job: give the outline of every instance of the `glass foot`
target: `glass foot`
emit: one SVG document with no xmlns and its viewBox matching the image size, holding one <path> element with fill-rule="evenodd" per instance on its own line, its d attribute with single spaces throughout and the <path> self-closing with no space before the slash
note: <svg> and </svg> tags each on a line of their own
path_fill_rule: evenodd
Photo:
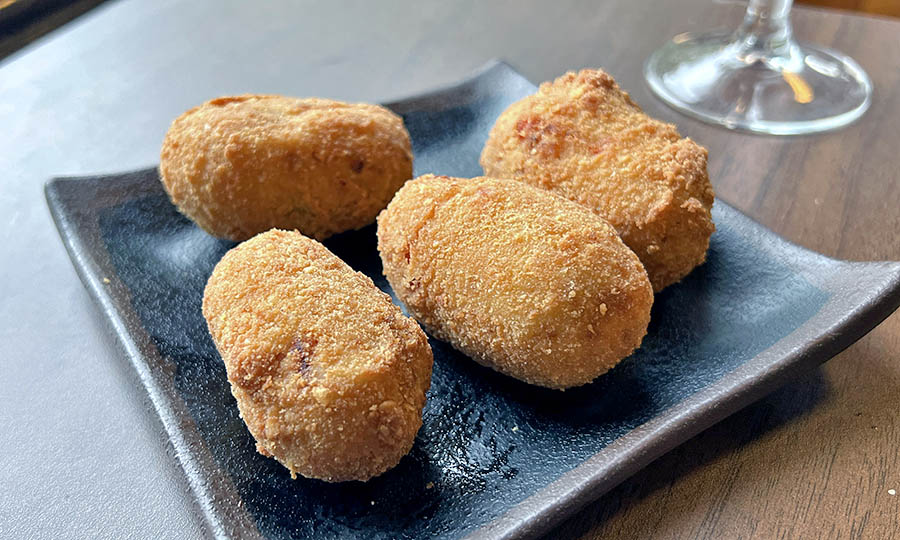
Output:
<svg viewBox="0 0 900 540">
<path fill-rule="evenodd" d="M 676 109 L 701 120 L 734 129 L 781 135 L 813 133 L 835 129 L 853 122 L 865 112 L 871 101 L 872 85 L 866 73 L 851 58 L 825 48 L 788 41 L 775 55 L 749 47 L 733 34 L 717 34 L 705 35 L 681 34 L 650 56 L 645 65 L 645 76 L 652 90 L 663 100 Z"/>
</svg>

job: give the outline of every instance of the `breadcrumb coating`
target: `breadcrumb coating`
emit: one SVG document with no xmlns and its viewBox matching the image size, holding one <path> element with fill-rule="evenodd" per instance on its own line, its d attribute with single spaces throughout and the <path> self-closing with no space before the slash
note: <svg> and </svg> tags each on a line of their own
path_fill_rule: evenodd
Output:
<svg viewBox="0 0 900 540">
<path fill-rule="evenodd" d="M 378 212 L 385 207 L 397 189 L 412 176 L 412 156 L 409 136 L 400 117 L 382 107 L 365 104 L 351 104 L 316 98 L 305 99 L 268 95 L 245 95 L 214 99 L 184 113 L 174 121 L 167 134 L 161 151 L 160 176 L 169 196 L 178 209 L 213 236 L 241 241 L 274 227 L 296 230 L 320 240 L 340 232 L 360 228 L 373 222 Z"/>
<path fill-rule="evenodd" d="M 587 69 L 577 73 L 569 72 L 552 82 L 543 83 L 537 93 L 510 106 L 496 121 L 481 155 L 481 163 L 486 175 L 517 180 L 552 191 L 591 209 L 614 225 L 624 242 L 641 258 L 656 292 L 679 280 L 704 261 L 714 227 L 711 217 L 714 193 L 707 174 L 707 150 L 689 139 L 681 137 L 674 126 L 648 117 L 616 83 L 611 76 L 601 70 Z"/>
<path fill-rule="evenodd" d="M 411 448 L 419 427 L 432 370 L 432 354 L 424 332 L 363 274 L 354 271 L 321 244 L 296 232 L 273 230 L 259 235 L 229 251 L 216 266 L 206 286 L 202 307 L 209 331 L 222 357 L 240 413 L 256 442 L 259 453 L 276 458 L 294 474 L 330 481 L 366 480 L 395 466 Z"/>
<path fill-rule="evenodd" d="M 640 345 L 649 323 L 653 294 L 647 275 L 636 255 L 624 245 L 611 225 L 588 209 L 556 195 L 519 182 L 482 177 L 470 179 L 426 175 L 406 183 L 378 218 L 378 247 L 388 281 L 412 314 L 432 333 L 480 363 L 528 383 L 560 389 L 588 383 L 618 363 Z"/>
</svg>

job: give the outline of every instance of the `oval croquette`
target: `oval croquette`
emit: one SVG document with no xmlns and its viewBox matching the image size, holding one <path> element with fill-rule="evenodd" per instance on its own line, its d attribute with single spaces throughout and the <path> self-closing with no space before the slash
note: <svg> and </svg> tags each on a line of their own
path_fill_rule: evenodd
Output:
<svg viewBox="0 0 900 540">
<path fill-rule="evenodd" d="M 386 276 L 398 297 L 429 331 L 482 364 L 529 383 L 561 389 L 588 383 L 630 354 L 641 343 L 649 322 L 653 293 L 645 271 L 635 254 L 624 245 L 611 225 L 588 209 L 551 193 L 515 181 L 486 178 L 462 179 L 427 175 L 406 183 L 378 218 L 378 245 Z"/>
<path fill-rule="evenodd" d="M 623 240 L 641 258 L 656 292 L 678 281 L 704 261 L 714 227 L 711 217 L 714 194 L 707 172 L 707 150 L 689 139 L 681 137 L 674 126 L 649 118 L 615 82 L 612 77 L 600 70 L 589 70 L 568 73 L 552 82 L 542 84 L 537 93 L 511 105 L 496 121 L 481 155 L 481 162 L 485 175 L 518 180 L 552 191 L 592 209 L 616 228 Z"/>
<path fill-rule="evenodd" d="M 248 95 L 214 99 L 183 114 L 170 126 L 161 151 L 160 174 L 164 187 L 179 210 L 213 236 L 241 241 L 272 228 L 294 229 L 319 240 L 340 232 L 357 229 L 372 223 L 400 186 L 412 176 L 412 156 L 409 136 L 400 117 L 380 106 L 344 103 L 325 99 L 303 99 L 278 96 Z"/>
<path fill-rule="evenodd" d="M 274 230 L 259 235 L 229 251 L 216 266 L 205 289 L 202 309 L 211 335 L 223 359 L 240 414 L 256 440 L 258 451 L 281 462 L 291 473 L 329 481 L 366 480 L 395 466 L 411 448 L 418 429 L 432 371 L 432 354 L 424 332 L 364 275 L 354 271 L 319 243 L 296 232 Z"/>
</svg>

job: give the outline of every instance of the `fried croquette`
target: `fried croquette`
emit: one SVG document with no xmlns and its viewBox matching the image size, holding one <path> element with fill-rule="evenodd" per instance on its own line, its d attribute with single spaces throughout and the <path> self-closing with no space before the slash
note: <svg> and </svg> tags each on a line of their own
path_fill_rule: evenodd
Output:
<svg viewBox="0 0 900 540">
<path fill-rule="evenodd" d="M 622 242 L 611 225 L 591 211 L 558 195 L 514 181 L 485 178 L 463 179 L 426 175 L 406 183 L 378 218 L 378 247 L 386 276 L 397 296 L 430 332 L 481 364 L 531 384 L 560 389 L 586 384 L 607 371 L 639 346 L 649 323 L 653 294 L 646 272 L 635 254 Z"/>
<path fill-rule="evenodd" d="M 216 98 L 179 116 L 170 127 L 161 150 L 160 176 L 167 192 L 180 211 L 213 236 L 241 241 L 272 228 L 296 229 L 306 235 L 320 240 L 334 234 L 370 225 L 402 184 L 413 176 L 410 139 L 401 118 L 383 107 L 365 104 L 351 104 L 323 99 L 306 99 L 261 95 Z"/>
<path fill-rule="evenodd" d="M 606 72 L 588 69 L 576 73 L 570 72 L 552 82 L 542 83 L 538 92 L 510 106 L 496 121 L 481 155 L 481 163 L 486 175 L 519 180 L 552 191 L 592 209 L 614 226 L 624 241 L 641 258 L 656 292 L 680 280 L 705 259 L 714 225 L 711 216 L 714 194 L 707 172 L 707 150 L 689 139 L 681 137 L 674 126 L 649 118 Z"/>
<path fill-rule="evenodd" d="M 321 244 L 296 232 L 274 230 L 258 235 L 228 252 L 216 266 L 205 288 L 202 308 L 211 336 L 224 361 L 233 394 L 241 414 L 261 454 L 274 457 L 292 473 L 328 481 L 367 480 L 395 466 L 411 448 L 419 427 L 432 371 L 432 353 L 424 332 L 363 274 L 354 271 Z"/>
</svg>

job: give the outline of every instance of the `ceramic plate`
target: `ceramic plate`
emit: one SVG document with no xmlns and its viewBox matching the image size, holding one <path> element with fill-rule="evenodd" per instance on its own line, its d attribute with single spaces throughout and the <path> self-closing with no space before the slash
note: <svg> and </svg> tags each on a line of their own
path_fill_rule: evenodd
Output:
<svg viewBox="0 0 900 540">
<path fill-rule="evenodd" d="M 833 260 L 788 243 L 719 200 L 713 213 L 718 229 L 712 238 L 707 263 L 656 297 L 648 334 L 638 352 L 592 384 L 562 393 L 529 386 L 480 367 L 442 342 L 431 340 L 436 364 L 422 428 L 410 454 L 393 470 L 367 483 L 332 484 L 290 477 L 283 466 L 256 453 L 229 390 L 224 366 L 212 343 L 201 314 L 202 289 L 215 264 L 233 244 L 210 237 L 179 214 L 164 194 L 155 169 L 106 176 L 51 180 L 46 188 L 50 208 L 76 269 L 122 343 L 170 437 L 178 459 L 215 536 L 264 538 L 516 538 L 535 537 L 681 442 L 781 385 L 793 374 L 829 359 L 877 325 L 900 304 L 900 263 L 856 263 Z M 477 157 L 495 119 L 509 104 L 534 91 L 536 87 L 503 63 L 493 63 L 469 80 L 450 88 L 388 105 L 404 117 L 413 141 L 416 174 L 481 175 Z M 381 289 L 390 292 L 377 255 L 374 226 L 329 239 L 327 246 L 354 268 L 369 275 Z"/>
</svg>

